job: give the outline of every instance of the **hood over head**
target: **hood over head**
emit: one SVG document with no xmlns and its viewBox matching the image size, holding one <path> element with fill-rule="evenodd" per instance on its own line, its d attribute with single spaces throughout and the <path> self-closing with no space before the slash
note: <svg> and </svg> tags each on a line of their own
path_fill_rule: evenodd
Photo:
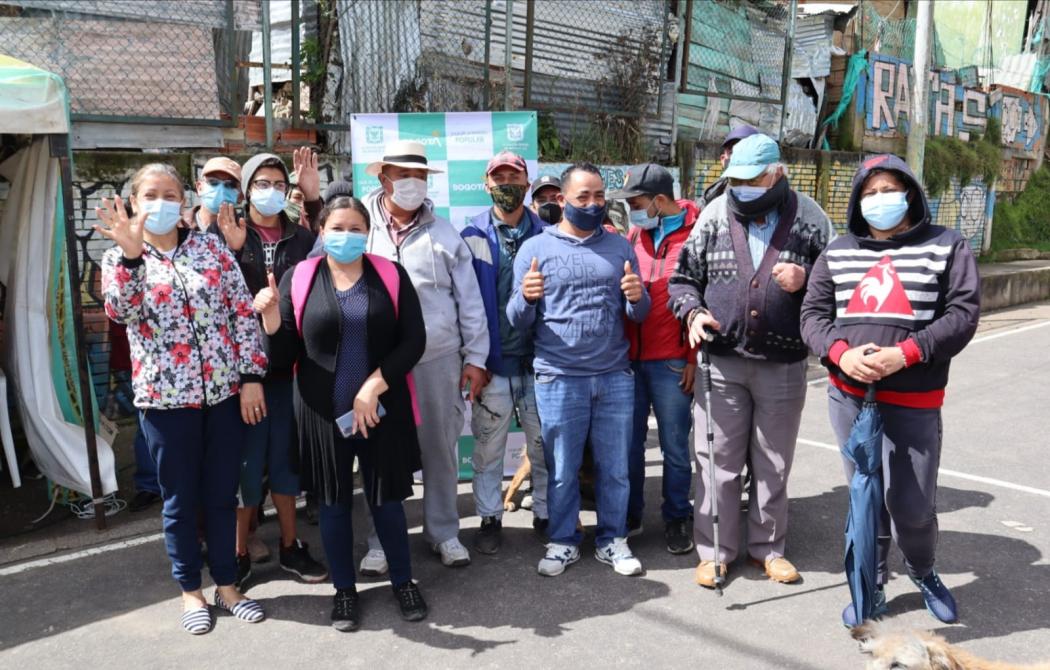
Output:
<svg viewBox="0 0 1050 670">
<path fill-rule="evenodd" d="M 847 211 L 847 224 L 849 232 L 859 237 L 870 237 L 870 229 L 861 212 L 860 204 L 862 187 L 869 176 L 880 171 L 891 171 L 907 185 L 909 203 L 908 214 L 912 224 L 912 231 L 930 224 L 930 211 L 926 194 L 921 184 L 905 161 L 892 154 L 881 154 L 866 158 L 861 164 L 853 178 L 852 191 Z"/>
</svg>

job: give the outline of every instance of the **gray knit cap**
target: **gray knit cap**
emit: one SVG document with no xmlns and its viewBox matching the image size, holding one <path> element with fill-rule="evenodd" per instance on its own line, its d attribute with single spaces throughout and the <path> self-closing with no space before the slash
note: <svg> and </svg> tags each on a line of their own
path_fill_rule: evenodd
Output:
<svg viewBox="0 0 1050 670">
<path fill-rule="evenodd" d="M 269 153 L 262 153 L 254 156 L 245 162 L 241 168 L 242 173 L 241 188 L 245 199 L 249 200 L 249 194 L 248 192 L 256 171 L 260 168 L 263 162 L 273 159 L 283 172 L 286 180 L 290 180 L 290 174 L 282 159 L 277 155 Z"/>
</svg>

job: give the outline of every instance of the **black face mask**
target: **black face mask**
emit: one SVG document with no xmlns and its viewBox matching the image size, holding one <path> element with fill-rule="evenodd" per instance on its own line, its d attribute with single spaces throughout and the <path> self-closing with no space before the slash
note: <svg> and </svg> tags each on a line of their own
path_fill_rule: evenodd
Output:
<svg viewBox="0 0 1050 670">
<path fill-rule="evenodd" d="M 562 208 L 555 202 L 548 202 L 539 206 L 537 211 L 539 218 L 549 224 L 556 224 L 560 222 L 562 217 Z"/>
</svg>

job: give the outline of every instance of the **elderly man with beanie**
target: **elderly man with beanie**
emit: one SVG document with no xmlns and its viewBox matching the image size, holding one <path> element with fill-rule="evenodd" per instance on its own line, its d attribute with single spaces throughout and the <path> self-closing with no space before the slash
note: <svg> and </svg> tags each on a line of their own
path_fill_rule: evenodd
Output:
<svg viewBox="0 0 1050 670">
<path fill-rule="evenodd" d="M 263 382 L 266 410 L 258 422 L 247 428 L 243 442 L 239 508 L 237 518 L 238 583 L 242 583 L 250 576 L 251 566 L 248 549 L 251 522 L 263 500 L 263 477 L 266 472 L 281 531 L 279 554 L 281 568 L 308 583 L 323 581 L 328 573 L 324 566 L 310 556 L 307 545 L 297 537 L 295 500 L 300 491 L 299 478 L 290 459 L 295 438 L 295 423 L 292 400 L 293 371 L 290 367 L 278 368 L 270 366 Z M 260 293 L 277 286 L 285 272 L 307 257 L 313 247 L 314 234 L 291 220 L 286 211 L 286 195 L 291 189 L 291 176 L 284 162 L 277 155 L 264 153 L 250 158 L 240 169 L 242 192 L 247 203 L 247 217 L 234 221 L 232 216 L 221 215 L 208 231 L 222 236 L 234 254 L 249 290 L 260 305 Z M 304 209 L 316 219 L 321 209 L 317 156 L 308 148 L 300 148 L 293 153 L 295 172 L 304 196 Z"/>
<path fill-rule="evenodd" d="M 735 145 L 745 138 L 762 132 L 758 128 L 745 124 L 732 129 L 723 142 L 719 158 L 723 171 L 727 168 Z M 705 207 L 719 197 L 724 194 L 728 183 L 728 178 L 723 174 L 719 179 L 706 189 L 700 198 L 698 203 L 701 208 Z"/>
<path fill-rule="evenodd" d="M 828 216 L 812 199 L 791 189 L 776 141 L 757 133 L 736 144 L 726 172 L 728 191 L 705 208 L 682 251 L 670 283 L 670 307 L 689 334 L 689 344 L 709 347 L 713 388 L 710 419 L 702 410 L 696 413 L 697 457 L 694 536 L 700 560 L 696 573 L 696 583 L 709 588 L 715 585 L 716 561 L 725 575 L 725 567 L 743 552 L 773 580 L 786 583 L 799 580 L 797 569 L 784 557 L 788 518 L 787 488 L 806 391 L 807 349 L 800 332 L 800 310 L 809 272 L 833 234 Z M 753 479 L 748 514 L 747 547 L 741 547 L 742 531 L 738 514 L 721 515 L 720 555 L 714 555 L 711 496 L 717 495 L 720 509 L 735 510 L 741 495 L 739 475 L 749 456 Z M 715 491 L 710 491 L 706 442 L 709 420 L 713 423 Z"/>
<path fill-rule="evenodd" d="M 968 241 L 958 231 L 931 224 L 931 213 L 922 185 L 902 159 L 885 153 L 865 160 L 857 171 L 847 212 L 848 233 L 833 242 L 815 264 L 801 311 L 803 338 L 830 370 L 828 393 L 831 422 L 840 444 L 846 443 L 868 387 L 873 384 L 884 429 L 881 472 L 885 498 L 878 529 L 879 559 L 873 618 L 887 612 L 884 586 L 889 578 L 887 562 L 892 538 L 902 552 L 909 577 L 920 590 L 928 611 L 943 624 L 958 620 L 956 602 L 934 568 L 938 534 L 936 491 L 942 443 L 941 411 L 951 360 L 963 350 L 975 333 L 980 315 L 980 276 Z M 842 612 L 843 624 L 852 627 L 858 623 L 852 604 Z M 848 482 L 856 466 L 844 457 Z"/>
<path fill-rule="evenodd" d="M 533 488 L 533 527 L 545 534 L 548 523 L 546 499 L 547 477 L 533 382 L 533 350 L 531 329 L 517 329 L 511 325 L 506 310 L 514 290 L 514 260 L 523 242 L 541 233 L 546 225 L 535 212 L 525 207 L 524 201 L 529 185 L 525 159 L 505 150 L 493 157 L 486 167 L 485 187 L 495 205 L 491 209 L 474 217 L 461 233 L 474 256 L 473 264 L 485 306 L 490 344 L 486 367 L 492 377 L 472 407 L 471 424 L 475 445 L 472 461 L 474 472 L 472 483 L 477 514 L 483 519 L 474 541 L 475 550 L 485 554 L 494 554 L 500 549 L 503 511 L 502 484 L 507 439 L 512 420 L 516 418 L 526 436 L 526 454 L 530 463 Z"/>
<path fill-rule="evenodd" d="M 446 567 L 468 566 L 471 555 L 459 540 L 458 485 L 458 440 L 464 425 L 464 395 L 473 403 L 480 395 L 487 382 L 486 362 L 490 348 L 485 306 L 475 274 L 470 249 L 450 222 L 434 213 L 433 203 L 427 199 L 428 175 L 442 171 L 429 166 L 423 144 L 413 141 L 396 141 L 386 147 L 383 159 L 366 166 L 367 174 L 378 177 L 381 185 L 362 199 L 372 221 L 366 251 L 398 262 L 405 268 L 419 296 L 426 330 L 426 350 L 413 372 L 420 408 L 419 440 L 423 467 L 424 500 L 423 535 Z M 369 538 L 370 550 L 361 564 L 364 574 L 382 574 L 389 567 L 375 534 Z"/>
<path fill-rule="evenodd" d="M 692 507 L 689 496 L 693 473 L 689 437 L 692 421 L 692 400 L 696 355 L 682 335 L 681 326 L 668 308 L 668 283 L 683 247 L 692 231 L 700 210 L 690 200 L 675 200 L 672 174 L 665 168 L 651 163 L 629 168 L 621 190 L 610 192 L 608 197 L 627 200 L 631 225 L 627 235 L 639 263 L 638 269 L 655 307 L 641 323 L 628 323 L 626 329 L 630 344 L 629 354 L 635 380 L 634 419 L 629 458 L 630 497 L 628 507 L 628 532 L 632 535 L 642 532 L 642 514 L 644 505 L 645 449 L 650 409 L 655 412 L 660 447 L 663 457 L 662 489 L 663 503 L 661 508 L 666 549 L 673 554 L 684 554 L 692 550 Z"/>
</svg>

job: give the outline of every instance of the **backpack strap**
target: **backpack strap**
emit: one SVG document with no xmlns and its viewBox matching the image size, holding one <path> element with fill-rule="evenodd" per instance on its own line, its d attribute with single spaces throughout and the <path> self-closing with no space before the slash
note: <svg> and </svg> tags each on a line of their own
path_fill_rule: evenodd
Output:
<svg viewBox="0 0 1050 670">
<path fill-rule="evenodd" d="M 395 263 L 383 257 L 367 253 L 365 255 L 379 275 L 394 306 L 395 318 L 399 318 L 399 299 L 400 275 Z M 413 375 L 410 371 L 406 376 L 406 382 L 410 395 L 415 422 L 417 426 L 421 424 L 421 417 Z"/>
<path fill-rule="evenodd" d="M 298 335 L 302 337 L 303 327 L 303 315 L 308 295 L 319 265 L 325 256 L 318 256 L 312 258 L 308 258 L 298 263 L 293 269 L 291 292 L 291 297 Z"/>
</svg>

